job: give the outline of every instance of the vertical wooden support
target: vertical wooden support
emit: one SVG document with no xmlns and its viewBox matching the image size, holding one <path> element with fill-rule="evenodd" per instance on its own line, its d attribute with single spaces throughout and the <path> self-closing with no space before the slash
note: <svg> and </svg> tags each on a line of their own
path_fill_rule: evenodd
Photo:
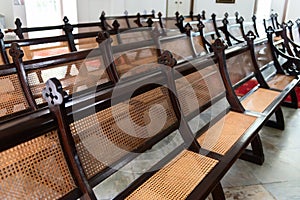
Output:
<svg viewBox="0 0 300 200">
<path fill-rule="evenodd" d="M 74 36 L 72 32 L 73 30 L 73 26 L 69 23 L 69 19 L 66 17 L 63 18 L 64 24 L 63 29 L 65 32 L 67 38 L 69 49 L 72 52 L 77 51 L 76 47 L 75 42 Z"/>
<path fill-rule="evenodd" d="M 275 52 L 275 48 L 276 48 L 273 43 L 273 35 L 274 31 L 272 27 L 270 26 L 269 26 L 266 31 L 267 33 L 268 43 L 270 46 L 271 52 L 273 59 L 274 65 L 278 74 L 285 74 L 285 73 L 279 62 L 277 58 L 277 56 Z"/>
<path fill-rule="evenodd" d="M 22 23 L 20 19 L 18 18 L 16 18 L 15 25 L 16 25 L 16 29 L 14 30 L 15 34 L 20 38 L 18 39 L 24 39 L 24 37 L 22 27 Z"/>
<path fill-rule="evenodd" d="M 229 74 L 228 74 L 226 61 L 225 50 L 227 48 L 224 44 L 224 42 L 220 39 L 216 39 L 216 41 L 212 44 L 212 48 L 214 52 L 217 59 L 219 69 L 226 91 L 226 96 L 228 101 L 231 106 L 231 109 L 234 111 L 242 113 L 246 110 L 244 108 L 242 105 L 236 95 L 230 80 Z"/>
<path fill-rule="evenodd" d="M 0 48 L 2 59 L 4 63 L 5 64 L 9 64 L 9 60 L 7 55 L 4 41 L 4 35 L 2 31 L 1 30 L 0 28 Z"/>
<path fill-rule="evenodd" d="M 99 45 L 99 49 L 100 47 L 102 52 L 103 50 L 104 55 L 103 57 L 105 68 L 110 80 L 114 83 L 117 83 L 119 79 L 119 76 L 117 72 L 116 67 L 113 56 L 112 51 L 111 45 L 112 41 L 108 32 L 106 31 L 100 31 L 96 40 L 98 43 Z"/>
<path fill-rule="evenodd" d="M 92 189 L 88 183 L 88 181 L 85 175 L 78 156 L 75 144 L 69 126 L 67 122 L 67 116 L 65 106 L 65 100 L 64 98 L 65 94 L 63 90 L 60 82 L 55 78 L 51 78 L 46 83 L 46 87 L 43 91 L 43 95 L 44 99 L 48 102 L 49 109 L 53 114 L 57 123 L 58 127 L 58 132 L 60 141 L 71 173 L 76 183 L 80 190 L 83 194 L 83 199 L 96 200 L 96 197 Z"/>
<path fill-rule="evenodd" d="M 213 23 L 213 24 L 216 34 L 216 35 L 219 39 L 221 36 L 218 30 L 216 20 L 216 15 L 214 12 L 211 16 Z"/>
<path fill-rule="evenodd" d="M 258 65 L 256 56 L 254 46 L 254 41 L 256 38 L 255 34 L 251 31 L 249 31 L 246 36 L 245 38 L 247 42 L 248 47 L 250 51 L 252 63 L 253 66 L 255 71 L 254 72 L 256 78 L 258 82 L 262 88 L 268 89 L 270 88 L 266 81 L 265 80 L 260 70 Z"/>
<path fill-rule="evenodd" d="M 18 44 L 14 42 L 15 43 L 12 43 L 10 48 L 9 53 L 12 58 L 17 70 L 18 77 L 21 83 L 21 86 L 23 90 L 27 101 L 29 105 L 32 110 L 37 110 L 37 106 L 32 94 L 30 87 L 27 80 L 27 76 L 25 71 L 23 63 L 22 58 L 24 55 L 23 51 L 21 50 L 19 45 Z"/>
<path fill-rule="evenodd" d="M 257 19 L 255 15 L 253 15 L 252 18 L 254 29 L 254 31 L 257 37 L 260 37 L 258 33 L 256 22 Z"/>
<path fill-rule="evenodd" d="M 199 153 L 201 148 L 199 144 L 195 138 L 185 118 L 179 103 L 178 96 L 176 92 L 176 88 L 174 79 L 173 68 L 176 64 L 177 62 L 175 58 L 174 60 L 172 53 L 168 51 L 164 51 L 161 56 L 158 60 L 158 63 L 168 67 L 164 68 L 163 68 L 167 79 L 167 83 L 169 92 L 169 96 L 176 116 L 179 122 L 179 130 L 181 135 L 188 150 L 198 153 Z"/>
</svg>

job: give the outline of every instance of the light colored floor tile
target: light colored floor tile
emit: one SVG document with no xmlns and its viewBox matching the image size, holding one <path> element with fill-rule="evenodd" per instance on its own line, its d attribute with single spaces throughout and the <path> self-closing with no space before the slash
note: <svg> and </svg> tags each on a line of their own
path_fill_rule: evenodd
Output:
<svg viewBox="0 0 300 200">
<path fill-rule="evenodd" d="M 290 182 L 286 182 L 267 184 L 263 186 L 277 199 L 280 200 L 299 200 L 300 198 L 300 182 L 298 181 L 288 181 Z"/>
<path fill-rule="evenodd" d="M 227 200 L 255 200 L 253 199 L 262 200 L 275 200 L 275 199 L 263 186 L 259 185 L 252 185 L 250 186 L 244 186 L 229 188 L 225 188 L 225 196 Z"/>
</svg>

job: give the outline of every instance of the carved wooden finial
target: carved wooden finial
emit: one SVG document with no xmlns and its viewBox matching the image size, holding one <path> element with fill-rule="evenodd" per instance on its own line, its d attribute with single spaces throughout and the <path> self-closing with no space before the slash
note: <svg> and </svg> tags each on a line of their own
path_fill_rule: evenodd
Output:
<svg viewBox="0 0 300 200">
<path fill-rule="evenodd" d="M 97 43 L 100 44 L 105 41 L 109 39 L 110 39 L 110 34 L 106 31 L 100 31 L 96 39 Z"/>
<path fill-rule="evenodd" d="M 150 18 L 149 17 L 146 23 L 148 24 L 148 27 L 152 27 L 153 23 L 154 23 L 152 19 Z"/>
<path fill-rule="evenodd" d="M 238 23 L 243 23 L 244 22 L 244 18 L 242 16 L 238 19 Z"/>
<path fill-rule="evenodd" d="M 189 37 L 191 34 L 192 29 L 193 31 L 192 25 L 191 27 L 190 23 L 187 23 L 185 26 L 185 32 Z"/>
<path fill-rule="evenodd" d="M 9 48 L 9 53 L 12 58 L 14 59 L 18 59 L 23 57 L 24 55 L 23 49 L 22 51 L 18 43 L 13 42 L 11 45 L 10 50 Z"/>
<path fill-rule="evenodd" d="M 236 11 L 235 13 L 235 17 L 238 18 L 239 14 L 240 13 Z"/>
<path fill-rule="evenodd" d="M 198 25 L 197 23 L 198 30 L 202 30 L 206 27 L 205 26 L 202 21 L 199 21 Z"/>
<path fill-rule="evenodd" d="M 222 22 L 224 25 L 228 25 L 229 23 L 229 22 L 226 17 L 222 20 Z"/>
<path fill-rule="evenodd" d="M 128 11 L 126 9 L 124 12 L 125 17 L 126 16 L 128 16 Z"/>
<path fill-rule="evenodd" d="M 266 30 L 267 33 L 272 33 L 270 34 L 274 33 L 274 28 L 273 30 L 272 26 L 269 26 Z"/>
<path fill-rule="evenodd" d="M 119 30 L 120 25 L 118 21 L 119 20 L 114 20 L 112 24 L 113 28 L 115 31 Z"/>
<path fill-rule="evenodd" d="M 0 28 L 0 39 L 3 39 L 4 38 L 4 34 Z"/>
<path fill-rule="evenodd" d="M 201 16 L 204 21 L 206 19 L 206 15 L 205 17 L 206 13 L 204 9 L 202 12 L 202 16 Z"/>
<path fill-rule="evenodd" d="M 257 18 L 256 15 L 253 15 L 252 17 L 252 21 L 255 22 Z"/>
<path fill-rule="evenodd" d="M 158 59 L 158 63 L 161 64 L 168 66 L 172 68 L 177 64 L 177 62 L 175 58 L 173 58 L 173 54 L 169 51 L 164 51 L 160 57 Z"/>
<path fill-rule="evenodd" d="M 218 40 L 217 38 L 213 44 L 212 43 L 212 48 L 215 53 L 223 52 L 227 47 L 228 46 L 224 44 L 226 43 L 220 38 L 218 38 Z"/>
<path fill-rule="evenodd" d="M 69 23 L 69 19 L 65 16 L 63 19 L 63 20 L 65 24 L 63 27 L 63 29 L 67 32 L 72 32 L 73 30 L 73 26 Z"/>
<path fill-rule="evenodd" d="M 69 23 L 69 18 L 68 20 L 67 16 L 64 16 L 63 21 L 65 24 Z"/>
<path fill-rule="evenodd" d="M 215 19 L 216 18 L 216 14 L 214 13 L 211 15 L 212 19 Z"/>
<path fill-rule="evenodd" d="M 156 10 L 152 9 L 151 13 L 154 18 L 155 16 L 155 11 Z"/>
<path fill-rule="evenodd" d="M 283 22 L 280 26 L 282 27 L 280 28 L 286 29 L 287 27 L 287 23 Z"/>
<path fill-rule="evenodd" d="M 161 18 L 162 17 L 162 13 L 160 11 L 158 14 L 158 18 Z"/>
<path fill-rule="evenodd" d="M 250 30 L 246 35 L 246 39 L 248 40 L 252 40 L 252 41 L 256 39 L 256 36 L 253 31 Z"/>
<path fill-rule="evenodd" d="M 229 14 L 226 12 L 225 11 L 224 17 L 227 18 L 229 17 Z"/>
<path fill-rule="evenodd" d="M 200 21 L 202 17 L 201 18 L 201 14 L 198 14 L 197 17 L 197 21 Z"/>
<path fill-rule="evenodd" d="M 274 17 L 277 18 L 278 16 L 277 12 L 276 14 L 275 12 Z"/>
<path fill-rule="evenodd" d="M 18 28 L 22 26 L 22 23 L 20 19 L 18 18 L 16 18 L 15 24 L 17 28 Z"/>
<path fill-rule="evenodd" d="M 299 18 L 295 21 L 298 26 L 300 25 L 300 18 Z"/>
<path fill-rule="evenodd" d="M 291 27 L 295 24 L 291 21 L 293 20 L 289 20 L 287 23 L 288 28 L 289 27 Z"/>
<path fill-rule="evenodd" d="M 55 106 L 60 105 L 63 103 L 64 93 L 62 86 L 59 80 L 55 78 L 50 78 L 46 83 L 46 87 L 43 89 L 42 94 L 43 97 L 48 104 L 48 105 L 50 108 Z"/>
<path fill-rule="evenodd" d="M 102 11 L 100 17 L 99 18 L 101 22 L 104 22 L 106 20 L 105 13 L 106 12 Z"/>
</svg>

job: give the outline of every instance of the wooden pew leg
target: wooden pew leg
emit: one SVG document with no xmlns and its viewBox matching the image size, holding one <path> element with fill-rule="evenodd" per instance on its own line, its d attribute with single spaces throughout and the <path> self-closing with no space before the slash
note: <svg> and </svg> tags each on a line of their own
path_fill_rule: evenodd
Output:
<svg viewBox="0 0 300 200">
<path fill-rule="evenodd" d="M 285 126 L 283 113 L 281 108 L 279 107 L 275 112 L 276 121 L 269 120 L 265 125 L 267 126 L 281 130 L 284 130 Z"/>
<path fill-rule="evenodd" d="M 221 183 L 219 182 L 216 186 L 212 192 L 212 196 L 214 200 L 225 200 L 225 196 Z"/>
<path fill-rule="evenodd" d="M 291 102 L 283 102 L 282 105 L 286 107 L 293 108 L 297 109 L 298 107 L 298 100 L 297 95 L 295 89 L 293 89 L 290 93 L 291 98 Z"/>
<path fill-rule="evenodd" d="M 257 133 L 253 140 L 252 139 L 251 144 L 252 150 L 246 149 L 245 150 L 240 157 L 240 159 L 254 163 L 260 165 L 262 165 L 264 161 L 264 156 L 263 149 L 260 137 L 258 133 Z"/>
</svg>

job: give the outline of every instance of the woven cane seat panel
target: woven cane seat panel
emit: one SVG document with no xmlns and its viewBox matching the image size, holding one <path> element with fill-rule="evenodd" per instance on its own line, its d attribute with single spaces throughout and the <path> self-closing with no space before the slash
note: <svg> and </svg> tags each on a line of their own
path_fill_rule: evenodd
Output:
<svg viewBox="0 0 300 200">
<path fill-rule="evenodd" d="M 3 116 L 17 112 L 29 108 L 27 101 L 17 75 L 15 74 L 11 74 L 13 75 L 1 76 L 0 79 L 0 93 L 1 97 L 0 102 L 0 117 Z"/>
<path fill-rule="evenodd" d="M 119 35 L 121 42 L 119 43 L 124 44 L 128 44 L 132 43 L 139 42 L 147 40 L 152 40 L 152 38 L 151 31 L 147 30 L 139 30 L 138 28 L 136 29 L 132 30 L 134 31 L 123 32 L 120 34 Z M 137 27 L 137 25 L 133 26 L 136 27 Z"/>
<path fill-rule="evenodd" d="M 197 139 L 202 148 L 215 152 L 224 156 L 227 152 L 237 141 L 254 122 L 256 119 L 256 117 L 245 115 L 240 113 L 230 112 L 216 123 Z"/>
<path fill-rule="evenodd" d="M 58 136 L 56 132 L 52 132 L 29 141 L 7 150 L 0 153 L 0 199 L 58 199 L 69 193 L 71 191 L 76 187 L 69 170 L 60 145 Z"/>
<path fill-rule="evenodd" d="M 270 47 L 269 47 L 268 43 L 263 43 L 261 44 L 257 44 L 254 46 L 256 58 L 258 64 L 260 68 L 264 66 L 272 61 L 274 61 L 273 60 Z"/>
<path fill-rule="evenodd" d="M 123 102 L 101 111 L 90 116 L 76 121 L 70 125 L 71 130 L 74 137 L 79 156 L 83 164 L 85 172 L 89 178 L 102 171 L 105 167 L 109 166 L 121 158 L 142 145 L 149 139 L 158 134 L 172 125 L 177 122 L 176 118 L 167 95 L 167 90 L 163 88 L 158 88 L 144 93 L 133 98 L 129 101 Z"/>
<path fill-rule="evenodd" d="M 87 60 L 82 61 L 67 63 L 60 65 L 56 65 L 45 68 L 27 71 L 27 76 L 31 91 L 36 100 L 38 104 L 45 102 L 42 97 L 42 91 L 45 87 L 45 82 L 49 79 L 55 77 L 60 80 L 65 91 L 69 94 L 76 92 L 108 82 L 108 77 L 106 72 L 99 59 L 91 60 L 85 59 Z"/>
<path fill-rule="evenodd" d="M 152 47 L 148 47 L 150 48 L 145 48 L 133 50 L 129 51 L 125 53 L 119 54 L 114 55 L 115 59 L 116 67 L 119 75 L 123 77 L 126 77 L 147 72 L 156 68 L 157 64 L 155 65 L 157 62 L 158 57 L 157 56 L 156 49 Z"/>
<path fill-rule="evenodd" d="M 184 37 L 180 38 L 165 42 L 161 42 L 161 47 L 162 51 L 167 50 L 171 52 L 176 60 L 181 60 L 186 59 L 192 57 L 194 53 L 192 48 L 190 39 L 187 35 L 187 37 Z"/>
<path fill-rule="evenodd" d="M 259 89 L 245 99 L 241 102 L 245 109 L 257 112 L 263 112 L 275 99 L 277 97 L 280 95 L 280 92 L 270 90 L 261 88 L 259 88 Z"/>
<path fill-rule="evenodd" d="M 78 39 L 76 43 L 76 46 L 77 50 L 85 50 L 97 48 L 99 45 L 94 37 L 92 38 L 88 38 Z"/>
<path fill-rule="evenodd" d="M 184 114 L 187 115 L 193 112 L 212 100 L 215 97 L 225 91 L 225 89 L 220 75 L 215 66 L 211 66 L 199 71 L 198 71 L 188 75 L 183 78 L 176 80 L 176 85 L 178 93 L 178 97 Z"/>
<path fill-rule="evenodd" d="M 202 41 L 200 36 L 197 36 L 192 38 L 193 39 L 193 43 L 196 53 L 196 54 L 201 55 L 205 55 L 206 53 L 203 42 Z"/>
<path fill-rule="evenodd" d="M 193 190 L 203 179 L 214 167 L 219 161 L 185 150 L 184 150 L 168 164 L 157 172 L 129 196 L 125 199 L 171 199 L 169 200 L 178 199 L 186 199 L 187 197 Z"/>
<path fill-rule="evenodd" d="M 228 71 L 230 78 L 232 84 L 234 85 L 241 80 L 246 77 L 253 73 L 255 69 L 254 69 L 251 58 L 250 51 L 246 51 L 238 56 L 235 56 L 228 59 L 226 59 L 226 62 L 228 67 Z"/>
<path fill-rule="evenodd" d="M 296 77 L 279 74 L 276 74 L 272 79 L 268 81 L 268 85 L 272 88 L 278 89 L 281 90 L 285 89 L 285 87 L 289 85 L 295 78 Z"/>
</svg>

